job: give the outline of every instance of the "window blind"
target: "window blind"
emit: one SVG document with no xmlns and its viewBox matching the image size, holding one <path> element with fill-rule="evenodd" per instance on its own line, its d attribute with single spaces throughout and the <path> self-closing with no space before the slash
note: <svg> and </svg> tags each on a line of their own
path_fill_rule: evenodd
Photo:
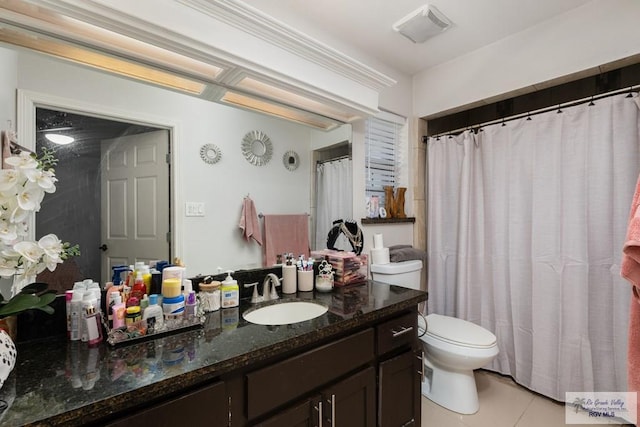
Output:
<svg viewBox="0 0 640 427">
<path fill-rule="evenodd" d="M 365 127 L 365 143 L 366 193 L 368 197 L 375 195 L 379 196 L 379 206 L 384 206 L 385 200 L 383 186 L 397 186 L 400 173 L 398 160 L 399 150 L 399 144 L 405 123 L 405 119 L 388 113 L 383 113 L 385 117 L 372 117 L 366 120 Z"/>
</svg>

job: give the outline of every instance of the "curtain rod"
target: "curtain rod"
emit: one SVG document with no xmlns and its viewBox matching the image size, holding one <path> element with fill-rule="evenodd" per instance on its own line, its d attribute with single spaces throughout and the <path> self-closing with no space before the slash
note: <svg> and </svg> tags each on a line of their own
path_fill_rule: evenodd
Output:
<svg viewBox="0 0 640 427">
<path fill-rule="evenodd" d="M 329 162 L 341 160 L 346 159 L 351 159 L 351 155 L 345 155 L 325 160 L 320 160 L 316 161 L 316 164 L 321 164 Z"/>
<path fill-rule="evenodd" d="M 626 88 L 613 91 L 598 95 L 594 95 L 577 100 L 559 104 L 552 107 L 548 107 L 504 118 L 494 120 L 478 124 L 471 125 L 437 134 L 430 137 L 426 135 L 422 137 L 423 143 L 427 142 L 429 138 L 438 138 L 442 136 L 452 136 L 468 130 L 472 130 L 477 133 L 482 127 L 499 123 L 503 123 L 527 117 L 529 118 L 536 115 L 563 108 L 571 107 L 617 95 L 619 94 L 628 93 L 628 97 L 631 97 L 631 93 L 639 93 L 640 84 Z"/>
</svg>

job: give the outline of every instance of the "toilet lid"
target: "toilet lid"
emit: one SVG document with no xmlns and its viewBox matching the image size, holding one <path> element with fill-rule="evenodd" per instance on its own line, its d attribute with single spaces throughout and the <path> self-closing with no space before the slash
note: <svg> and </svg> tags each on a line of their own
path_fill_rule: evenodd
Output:
<svg viewBox="0 0 640 427">
<path fill-rule="evenodd" d="M 496 338 L 494 334 L 482 327 L 466 320 L 435 314 L 429 314 L 427 317 L 427 334 L 444 341 L 463 346 L 481 348 L 486 348 L 494 346 L 496 342 Z"/>
</svg>

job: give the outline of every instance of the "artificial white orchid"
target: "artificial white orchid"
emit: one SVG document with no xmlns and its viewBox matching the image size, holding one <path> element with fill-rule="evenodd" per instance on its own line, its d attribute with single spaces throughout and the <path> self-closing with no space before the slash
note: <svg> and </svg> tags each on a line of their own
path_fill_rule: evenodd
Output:
<svg viewBox="0 0 640 427">
<path fill-rule="evenodd" d="M 38 212 L 45 194 L 55 192 L 57 179 L 53 167 L 57 162 L 50 150 L 44 149 L 40 159 L 34 154 L 23 151 L 18 155 L 7 158 L 4 162 L 14 168 L 0 170 L 0 276 L 6 278 L 14 276 L 35 276 L 46 269 L 53 270 L 68 257 L 79 255 L 78 245 L 72 247 L 67 243 L 61 242 L 55 234 L 48 234 L 36 242 L 24 240 L 28 233 L 28 217 L 33 212 Z M 24 282 L 14 280 L 13 295 L 17 295 L 26 283 L 16 286 L 15 282 Z"/>
</svg>

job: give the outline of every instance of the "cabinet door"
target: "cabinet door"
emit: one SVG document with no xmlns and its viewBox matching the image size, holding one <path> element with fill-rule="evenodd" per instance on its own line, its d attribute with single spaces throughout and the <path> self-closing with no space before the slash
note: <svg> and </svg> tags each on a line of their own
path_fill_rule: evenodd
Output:
<svg viewBox="0 0 640 427">
<path fill-rule="evenodd" d="M 410 350 L 400 355 L 380 363 L 379 368 L 379 427 L 421 426 L 421 385 L 422 359 Z"/>
<path fill-rule="evenodd" d="M 376 424 L 375 395 L 376 397 L 376 379 L 374 367 L 370 367 L 326 389 L 322 394 L 325 409 L 323 413 L 324 422 L 333 427 L 374 427 Z"/>
<path fill-rule="evenodd" d="M 319 421 L 322 414 L 322 404 L 319 396 L 315 398 L 307 400 L 299 404 L 293 406 L 261 423 L 255 424 L 255 427 L 320 427 Z"/>
<path fill-rule="evenodd" d="M 187 425 L 191 427 L 203 426 L 214 427 L 228 427 L 228 401 L 224 382 L 219 382 L 214 384 L 157 405 L 152 406 L 108 424 L 107 427 L 130 427 L 135 425 L 144 426 L 180 426 Z"/>
</svg>

